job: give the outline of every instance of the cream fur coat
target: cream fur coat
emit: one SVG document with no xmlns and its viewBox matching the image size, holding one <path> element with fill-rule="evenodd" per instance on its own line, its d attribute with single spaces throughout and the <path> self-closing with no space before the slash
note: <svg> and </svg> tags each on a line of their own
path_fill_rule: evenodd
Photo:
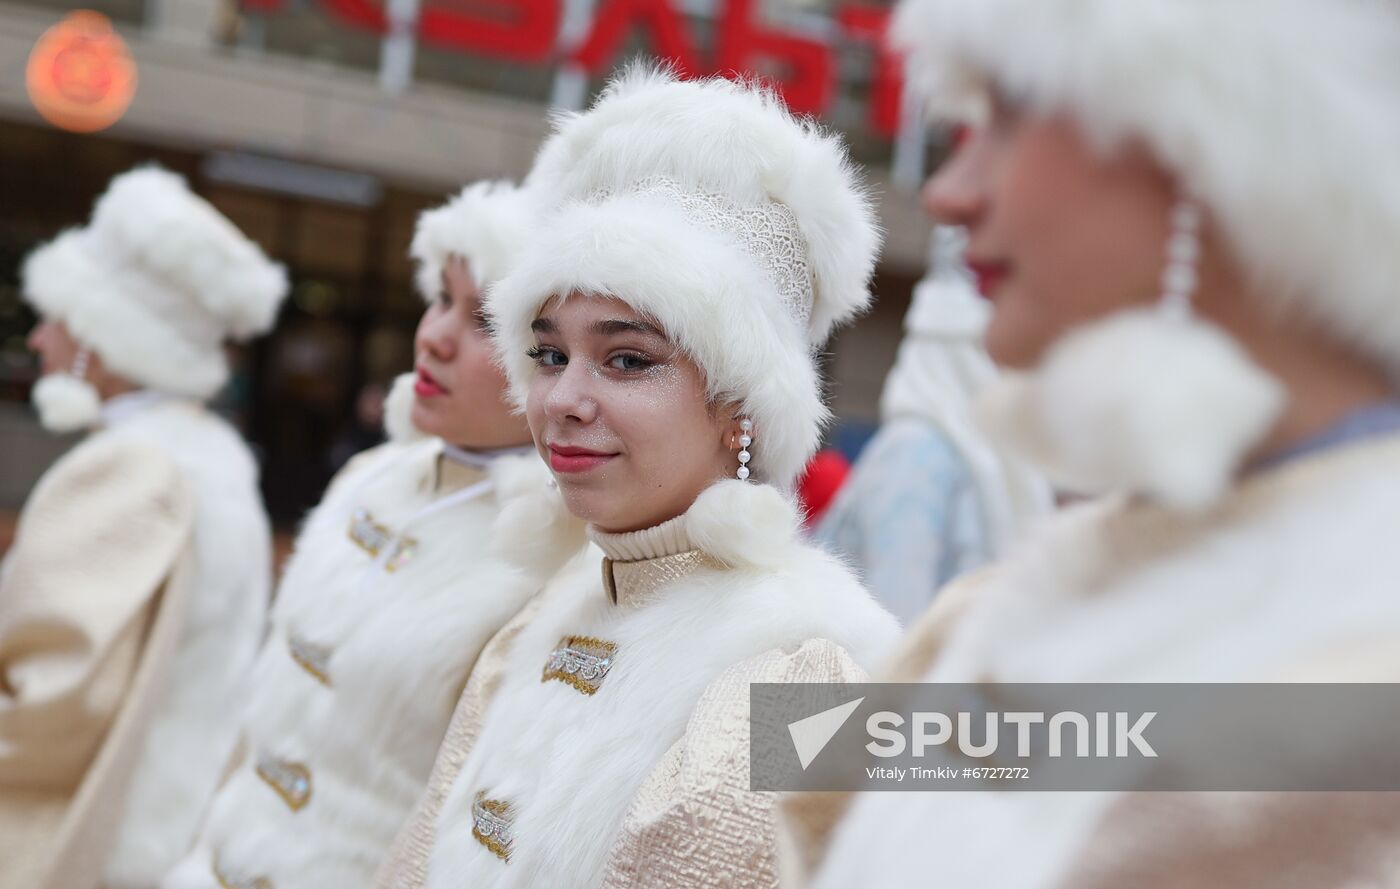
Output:
<svg viewBox="0 0 1400 889">
<path fill-rule="evenodd" d="M 163 882 L 165 889 L 215 889 L 220 886 L 319 887 L 350 889 L 367 884 L 424 784 L 461 688 L 483 644 L 539 586 L 548 567 L 522 566 L 504 556 L 516 542 L 492 535 L 513 491 L 543 486 L 546 470 L 534 455 L 498 457 L 485 472 L 445 461 L 440 440 L 390 443 L 360 456 L 339 475 L 301 531 L 278 593 L 271 634 L 252 674 L 252 702 L 242 723 L 244 756 L 218 793 L 195 848 Z M 349 533 L 360 511 L 392 537 L 415 540 L 410 556 L 375 569 L 373 557 Z M 477 493 L 432 513 L 434 505 L 473 489 Z"/>
<path fill-rule="evenodd" d="M 428 831 L 402 842 L 380 885 L 443 887 L 619 886 L 722 887 L 775 885 L 771 796 L 748 790 L 748 687 L 751 682 L 857 681 L 894 639 L 898 628 L 842 564 L 800 540 L 795 511 L 781 494 L 767 486 L 725 480 L 704 491 L 682 520 L 691 545 L 717 561 L 654 584 L 637 599 L 612 601 L 604 589 L 599 551 L 591 548 L 551 581 L 532 606 L 529 618 L 509 628 L 511 642 L 493 655 L 494 675 L 478 680 L 458 708 L 466 716 L 449 737 L 453 767 L 437 770 L 428 797 L 437 796 Z M 616 646 L 615 664 L 594 694 L 585 694 L 566 682 L 542 681 L 542 670 L 565 636 L 594 638 Z M 510 860 L 503 860 L 473 835 L 477 793 L 506 800 L 517 813 Z"/>
<path fill-rule="evenodd" d="M 1400 522 L 1400 437 L 1390 436 L 1314 455 L 1249 478 L 1208 514 L 1191 518 L 1123 500 L 1086 505 L 1061 514 L 1017 557 L 950 592 L 907 640 L 905 656 L 889 678 L 902 681 L 1099 682 L 1400 681 L 1400 549 L 1394 542 Z M 988 885 L 1006 889 L 1136 886 L 1372 886 L 1400 882 L 1400 807 L 1391 794 L 1233 794 L 991 793 L 796 795 L 784 801 L 791 886 L 926 886 L 932 874 L 946 885 Z M 802 874 L 820 863 L 819 874 L 809 882 Z"/>
<path fill-rule="evenodd" d="M 191 402 L 147 401 L 122 412 L 53 465 L 30 496 L 0 586 L 0 655 L 7 687 L 0 697 L 0 779 L 6 783 L 4 815 L 23 818 L 25 798 L 36 805 L 33 825 L 61 819 L 20 854 L 0 856 L 0 869 L 27 858 L 35 867 L 23 884 L 79 889 L 101 882 L 108 887 L 150 888 L 188 845 L 235 741 L 244 680 L 262 635 L 270 580 L 270 534 L 256 486 L 257 469 L 245 445 L 225 423 Z"/>
</svg>

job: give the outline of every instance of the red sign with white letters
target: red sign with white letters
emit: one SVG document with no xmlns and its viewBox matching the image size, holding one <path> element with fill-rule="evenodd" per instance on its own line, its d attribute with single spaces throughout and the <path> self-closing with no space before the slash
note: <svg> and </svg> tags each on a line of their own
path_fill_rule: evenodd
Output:
<svg viewBox="0 0 1400 889">
<path fill-rule="evenodd" d="M 756 0 L 722 0 L 712 67 L 705 67 L 689 34 L 684 15 L 668 0 L 600 0 L 585 37 L 566 59 L 592 74 L 611 69 L 628 34 L 637 29 L 648 35 L 654 54 L 688 77 L 712 73 L 727 76 L 758 74 L 775 88 L 794 112 L 820 116 L 829 109 L 836 80 L 835 48 L 820 40 L 758 23 Z M 555 40 L 563 11 L 563 0 L 476 0 L 471 11 L 427 2 L 419 13 L 418 38 L 425 44 L 522 62 L 547 62 L 555 59 Z M 839 7 L 834 20 L 844 37 L 876 47 L 869 124 L 876 133 L 890 137 L 898 129 L 902 73 L 899 61 L 883 40 L 890 12 L 889 8 L 848 1 Z M 389 30 L 385 8 L 372 0 L 320 0 L 328 11 L 349 26 L 382 34 Z M 278 11 L 288 0 L 243 0 L 245 8 L 262 12 Z"/>
</svg>

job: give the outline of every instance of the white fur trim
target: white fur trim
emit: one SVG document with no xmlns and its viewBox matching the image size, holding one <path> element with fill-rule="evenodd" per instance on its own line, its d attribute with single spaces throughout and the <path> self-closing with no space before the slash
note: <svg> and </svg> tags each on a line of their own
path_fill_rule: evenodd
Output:
<svg viewBox="0 0 1400 889">
<path fill-rule="evenodd" d="M 620 191 L 649 176 L 666 176 L 696 190 L 729 196 L 741 205 L 768 200 L 786 205 L 795 215 L 805 240 L 815 286 L 815 303 L 807 337 L 813 345 L 823 344 L 836 324 L 849 320 L 868 307 L 869 285 L 881 239 L 871 202 L 839 138 L 824 133 L 814 122 L 794 118 L 778 96 L 765 89 L 724 79 L 678 80 L 673 75 L 636 64 L 613 79 L 588 112 L 559 116 L 555 133 L 543 147 L 527 182 L 548 198 L 561 202 L 584 199 L 599 190 Z"/>
<path fill-rule="evenodd" d="M 839 138 L 822 132 L 811 120 L 797 120 L 773 91 L 720 78 L 685 81 L 638 63 L 612 80 L 588 112 L 560 116 L 528 179 L 552 200 L 580 200 L 600 190 L 623 190 L 648 176 L 667 176 L 693 189 L 729 196 L 741 205 L 771 200 L 792 209 L 804 236 L 816 292 L 808 338 L 815 346 L 824 343 L 837 323 L 849 321 L 869 305 L 869 284 L 882 238 L 871 202 Z"/>
<path fill-rule="evenodd" d="M 393 382 L 384 404 L 384 428 L 389 439 L 396 442 L 406 443 L 427 437 L 412 421 L 412 411 L 416 396 L 413 389 L 417 374 L 410 372 L 398 375 Z"/>
<path fill-rule="evenodd" d="M 598 557 L 578 561 L 551 581 L 535 619 L 516 637 L 481 733 L 452 785 L 439 818 L 425 889 L 486 885 L 504 889 L 546 886 L 599 886 L 629 809 L 639 801 L 638 791 L 690 728 L 697 747 L 729 764 L 749 742 L 743 736 L 697 732 L 691 721 L 706 690 L 725 674 L 763 680 L 758 664 L 798 651 L 810 640 L 827 640 L 867 668 L 885 653 L 899 632 L 894 620 L 875 603 L 847 568 L 814 546 L 792 539 L 777 551 L 759 555 L 763 565 L 697 572 L 672 583 L 641 608 L 618 608 L 604 594 Z M 690 529 L 722 520 L 728 553 L 746 535 L 773 536 L 777 491 L 726 481 L 708 490 L 693 508 L 714 513 L 688 517 Z M 560 682 L 541 682 L 541 670 L 562 636 L 587 635 L 617 644 L 617 659 L 598 694 L 589 697 Z M 509 863 L 502 862 L 472 837 L 471 805 L 478 790 L 519 808 L 513 827 L 517 840 Z M 787 677 L 795 681 L 837 681 L 849 677 L 824 658 L 810 658 Z M 704 842 L 715 842 L 714 825 L 696 824 Z M 742 508 L 726 518 L 720 514 L 725 504 Z"/>
<path fill-rule="evenodd" d="M 734 568 L 774 568 L 804 544 L 798 509 L 791 497 L 771 485 L 727 479 L 716 482 L 701 492 L 683 518 L 688 542 Z M 493 529 L 494 551 L 509 553 L 518 564 L 530 565 L 540 561 L 561 564 L 587 543 L 586 526 L 570 513 L 544 462 L 534 457 L 521 459 L 495 475 L 504 505 Z"/>
<path fill-rule="evenodd" d="M 1118 491 L 1147 494 L 1180 509 L 1201 509 L 1224 493 L 1244 457 L 1275 421 L 1285 402 L 1282 386 L 1250 362 L 1239 346 L 1219 329 L 1197 320 L 1170 319 L 1155 309 L 1124 311 L 1071 332 L 1053 347 L 1039 369 L 1031 373 L 1008 373 L 987 387 L 979 403 L 979 419 L 1002 445 L 1028 459 L 1059 485 L 1085 494 Z"/>
<path fill-rule="evenodd" d="M 868 285 L 880 239 L 870 204 L 839 141 L 792 117 L 772 94 L 725 80 L 681 81 L 637 66 L 616 79 L 587 113 L 562 116 L 530 174 L 529 185 L 554 205 L 514 271 L 488 295 L 488 309 L 498 327 L 497 338 L 515 399 L 521 404 L 533 367 L 523 354 L 534 341 L 528 326 L 548 298 L 577 292 L 617 296 L 655 320 L 705 371 L 711 398 L 737 399 L 756 425 L 753 468 L 760 478 L 789 487 L 817 445 L 827 415 L 812 354 L 836 326 L 862 311 L 869 302 Z M 778 201 L 792 211 L 803 237 L 813 277 L 814 306 L 805 330 L 785 309 L 760 266 L 733 237 L 710 230 L 661 196 L 629 192 L 631 185 L 655 176 L 665 176 L 687 189 L 723 196 L 742 206 Z"/>
<path fill-rule="evenodd" d="M 1143 139 L 1191 195 L 1209 208 L 1266 299 L 1325 325 L 1336 337 L 1356 345 L 1400 377 L 1400 304 L 1395 295 L 1400 269 L 1400 130 L 1400 15 L 1394 3 L 1358 0 L 904 0 L 889 31 L 911 55 L 911 77 L 943 112 L 965 116 L 984 107 L 991 84 L 1046 111 L 1068 110 L 1105 149 L 1126 138 Z M 1298 131 L 1298 109 L 1307 109 L 1308 135 Z"/>
<path fill-rule="evenodd" d="M 532 472 L 541 478 L 548 472 L 536 457 L 500 457 L 487 469 L 496 491 L 403 526 L 431 501 L 439 451 L 427 446 L 389 443 L 350 463 L 302 528 L 279 587 L 271 633 L 248 679 L 252 696 L 241 725 L 252 751 L 267 750 L 305 764 L 312 774 L 312 794 L 306 808 L 294 813 L 256 774 L 250 761 L 236 770 L 216 795 L 195 846 L 162 885 L 167 889 L 219 889 L 209 864 L 217 849 L 231 872 L 263 876 L 280 889 L 312 886 L 366 887 L 425 785 L 463 685 L 484 644 L 543 583 L 533 571 L 556 571 L 558 563 L 518 566 L 491 554 L 491 529 L 503 505 L 502 493 L 515 491 Z M 412 561 L 364 586 L 369 558 L 346 537 L 347 516 L 362 507 L 379 522 L 415 537 L 419 547 Z M 323 685 L 288 655 L 290 634 L 333 650 L 328 661 L 331 687 Z"/>
<path fill-rule="evenodd" d="M 799 544 L 801 524 L 796 507 L 790 499 L 771 486 L 729 479 L 718 482 L 703 491 L 685 515 L 686 530 L 692 545 L 734 567 L 775 567 L 791 556 L 792 549 Z"/>
<path fill-rule="evenodd" d="M 655 321 L 703 369 L 711 401 L 736 399 L 755 425 L 752 467 L 757 477 L 785 487 L 792 483 L 818 445 L 821 427 L 830 415 L 822 402 L 819 376 L 803 336 L 777 299 L 752 298 L 767 286 L 761 272 L 750 258 L 732 251 L 722 236 L 690 224 L 671 206 L 639 195 L 618 198 L 603 205 L 573 204 L 553 216 L 515 272 L 499 283 L 487 300 L 497 327 L 496 338 L 515 402 L 523 407 L 535 364 L 525 353 L 535 340 L 529 328 L 546 295 L 554 293 L 614 293 Z"/>
<path fill-rule="evenodd" d="M 1400 599 L 1394 595 L 1400 560 L 1393 533 L 1400 499 L 1400 438 L 1389 436 L 1312 456 L 1251 477 L 1206 517 L 1173 515 L 1147 505 L 1097 502 L 1062 511 L 1043 526 L 1033 540 L 981 583 L 941 647 L 926 682 L 1083 683 L 1315 682 L 1344 653 L 1400 639 Z M 858 796 L 829 845 L 822 877 L 811 882 L 813 889 L 907 885 L 909 875 L 934 873 L 948 886 L 1053 887 L 1081 885 L 1086 863 L 1123 849 L 1105 844 L 1108 824 L 1098 815 L 1114 796 L 1094 793 L 871 793 Z M 1394 673 L 1373 667 L 1344 681 L 1393 682 Z"/>
<path fill-rule="evenodd" d="M 569 512 L 548 468 L 536 455 L 505 461 L 493 474 L 496 480 L 501 508 L 492 528 L 492 552 L 537 576 L 539 586 L 548 580 L 550 573 L 582 549 L 587 543 L 584 523 Z"/>
<path fill-rule="evenodd" d="M 144 167 L 116 177 L 96 205 L 90 225 L 64 233 L 29 256 L 22 270 L 24 296 L 42 316 L 63 320 L 77 340 L 95 350 L 108 368 L 130 381 L 153 389 L 203 398 L 213 395 L 225 382 L 228 370 L 221 346 L 225 339 L 243 340 L 269 329 L 287 290 L 286 272 L 205 201 L 191 193 L 181 177 L 156 167 Z"/>
<path fill-rule="evenodd" d="M 52 373 L 42 377 L 31 391 L 31 401 L 39 413 L 40 423 L 46 430 L 60 434 L 78 431 L 91 427 L 99 418 L 101 409 L 101 400 L 97 391 L 90 383 L 66 373 Z"/>
<path fill-rule="evenodd" d="M 467 260 L 477 287 L 483 289 L 504 276 L 517 251 L 531 237 L 534 214 L 529 193 L 506 181 L 484 181 L 469 185 L 444 205 L 424 212 L 419 217 L 409 253 L 417 263 L 416 280 L 421 296 L 430 303 L 442 289 L 442 272 L 450 256 L 457 255 Z"/>
<path fill-rule="evenodd" d="M 42 316 L 61 319 L 76 340 L 101 355 L 104 365 L 124 378 L 149 388 L 198 397 L 208 396 L 223 386 L 228 373 L 225 359 L 214 343 L 199 342 L 174 333 L 157 309 L 139 301 L 123 276 L 107 267 L 92 246 L 94 240 L 86 229 L 68 231 L 27 257 L 22 270 L 24 296 Z"/>
<path fill-rule="evenodd" d="M 121 441 L 136 441 L 169 454 L 192 489 L 195 501 L 195 526 L 190 545 L 194 551 L 195 571 L 185 622 L 164 696 L 151 722 L 125 799 L 107 802 L 122 808 L 119 830 L 102 884 L 117 889 L 152 888 L 193 842 L 195 831 L 237 741 L 238 720 L 247 700 L 249 674 L 264 635 L 272 572 L 271 533 L 257 486 L 257 468 L 246 445 L 228 424 L 205 410 L 182 401 L 164 401 L 132 413 L 120 423 L 95 433 Z"/>
</svg>

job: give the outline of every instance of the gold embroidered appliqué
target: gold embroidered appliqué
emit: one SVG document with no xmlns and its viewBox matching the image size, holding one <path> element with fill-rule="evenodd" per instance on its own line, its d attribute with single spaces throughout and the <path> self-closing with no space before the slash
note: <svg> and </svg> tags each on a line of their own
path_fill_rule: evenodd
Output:
<svg viewBox="0 0 1400 889">
<path fill-rule="evenodd" d="M 271 881 L 264 877 L 249 877 L 233 875 L 223 868 L 216 854 L 211 864 L 211 869 L 221 889 L 274 889 Z"/>
<path fill-rule="evenodd" d="M 332 685 L 329 673 L 329 661 L 333 651 L 331 648 L 306 641 L 294 633 L 288 633 L 288 648 L 290 657 L 318 682 L 328 687 Z"/>
<path fill-rule="evenodd" d="M 294 812 L 304 808 L 311 798 L 312 789 L 311 774 L 305 766 L 297 763 L 287 762 L 264 754 L 259 756 L 255 768 L 257 775 L 275 791 Z"/>
<path fill-rule="evenodd" d="M 397 537 L 392 530 L 386 526 L 376 522 L 367 510 L 359 509 L 353 514 L 348 532 L 350 540 L 376 560 L 383 553 L 389 553 L 384 566 L 386 571 L 393 571 L 412 560 L 417 551 L 418 543 L 413 537 Z"/>
<path fill-rule="evenodd" d="M 562 639 L 547 661 L 542 676 L 542 682 L 553 680 L 564 682 L 587 696 L 595 694 L 608 674 L 615 661 L 617 646 L 613 643 L 586 636 L 567 636 Z"/>
<path fill-rule="evenodd" d="M 513 816 L 510 804 L 502 801 L 486 799 L 483 792 L 478 792 L 473 805 L 473 824 L 472 835 L 484 846 L 502 860 L 508 862 L 514 838 L 512 831 Z"/>
</svg>

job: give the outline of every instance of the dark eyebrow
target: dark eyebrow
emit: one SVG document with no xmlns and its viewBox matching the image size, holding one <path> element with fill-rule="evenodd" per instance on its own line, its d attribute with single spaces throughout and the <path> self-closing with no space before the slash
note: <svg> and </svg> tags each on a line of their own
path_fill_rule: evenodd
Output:
<svg viewBox="0 0 1400 889">
<path fill-rule="evenodd" d="M 594 333 L 598 335 L 609 336 L 633 332 L 665 339 L 665 336 L 660 329 L 653 325 L 644 321 L 614 319 L 597 322 L 593 326 Z"/>
<path fill-rule="evenodd" d="M 536 333 L 550 334 L 557 332 L 557 327 L 551 318 L 541 317 L 535 319 L 531 324 L 531 330 Z"/>
</svg>

